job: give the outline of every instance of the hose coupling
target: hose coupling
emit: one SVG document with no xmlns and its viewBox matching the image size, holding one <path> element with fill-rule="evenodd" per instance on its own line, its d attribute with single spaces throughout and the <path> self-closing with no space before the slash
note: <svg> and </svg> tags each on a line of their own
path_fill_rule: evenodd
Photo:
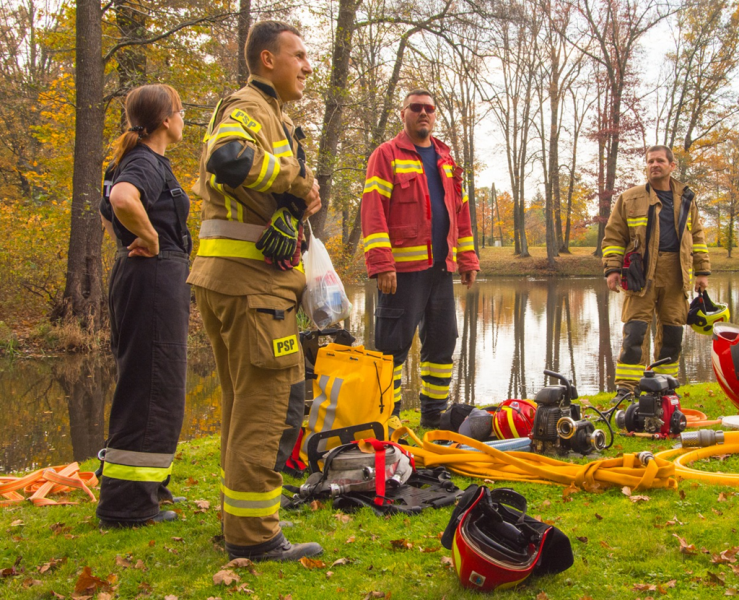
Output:
<svg viewBox="0 0 739 600">
<path fill-rule="evenodd" d="M 702 430 L 686 432 L 681 433 L 681 443 L 684 448 L 693 447 L 706 447 L 724 443 L 724 431 L 720 431 L 703 429 Z"/>
<path fill-rule="evenodd" d="M 103 448 L 101 449 L 100 449 L 97 455 L 97 458 L 101 461 L 105 461 L 105 457 L 107 450 L 107 448 Z"/>
<path fill-rule="evenodd" d="M 637 454 L 637 458 L 641 463 L 642 465 L 646 467 L 650 461 L 654 460 L 654 456 L 652 452 L 648 451 L 642 451 Z"/>
</svg>

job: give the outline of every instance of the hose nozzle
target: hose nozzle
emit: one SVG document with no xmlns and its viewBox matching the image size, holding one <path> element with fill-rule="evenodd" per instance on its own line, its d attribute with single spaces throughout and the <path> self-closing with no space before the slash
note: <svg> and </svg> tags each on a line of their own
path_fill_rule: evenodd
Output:
<svg viewBox="0 0 739 600">
<path fill-rule="evenodd" d="M 681 443 L 684 448 L 693 447 L 706 447 L 724 443 L 724 431 L 719 431 L 703 429 L 702 430 L 686 432 L 681 433 Z"/>
<path fill-rule="evenodd" d="M 637 458 L 641 463 L 642 465 L 646 467 L 650 461 L 654 460 L 654 456 L 652 452 L 646 451 L 642 451 L 637 454 Z"/>
</svg>

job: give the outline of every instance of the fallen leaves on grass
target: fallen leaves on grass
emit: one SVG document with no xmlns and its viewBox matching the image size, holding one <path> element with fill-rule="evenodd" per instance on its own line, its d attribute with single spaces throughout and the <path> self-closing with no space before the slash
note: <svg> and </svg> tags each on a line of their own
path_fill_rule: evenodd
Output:
<svg viewBox="0 0 739 600">
<path fill-rule="evenodd" d="M 93 594 L 97 591 L 109 591 L 117 581 L 117 576 L 114 574 L 109 574 L 105 580 L 97 577 L 92 574 L 92 570 L 89 566 L 85 566 L 79 576 L 75 584 L 75 594 L 80 595 Z"/>
<path fill-rule="evenodd" d="M 224 569 L 217 572 L 213 577 L 213 581 L 215 585 L 224 585 L 228 586 L 235 582 L 239 582 L 241 577 L 233 571 L 228 569 Z"/>
<path fill-rule="evenodd" d="M 694 544 L 690 544 L 683 538 L 673 533 L 672 535 L 677 538 L 680 544 L 680 552 L 686 554 L 696 554 L 697 550 Z"/>
<path fill-rule="evenodd" d="M 603 520 L 603 516 L 599 515 L 598 513 L 594 513 L 596 514 L 594 515 L 596 519 L 600 521 L 601 520 Z"/>
<path fill-rule="evenodd" d="M 312 512 L 315 512 L 326 507 L 325 506 L 322 502 L 316 500 L 312 500 L 314 501 L 311 501 L 310 506 Z"/>
<path fill-rule="evenodd" d="M 584 536 L 578 536 L 576 539 L 582 543 L 587 544 L 588 542 L 588 538 Z"/>
<path fill-rule="evenodd" d="M 739 546 L 727 549 L 712 557 L 711 562 L 715 564 L 721 564 L 736 563 L 737 561 L 736 554 L 739 553 Z"/>
<path fill-rule="evenodd" d="M 573 484 L 570 484 L 567 488 L 563 489 L 562 494 L 563 502 L 569 502 L 572 500 L 571 495 L 579 492 L 581 490 Z"/>
<path fill-rule="evenodd" d="M 332 516 L 344 524 L 348 523 L 353 520 L 351 516 L 346 514 L 340 513 L 341 512 L 333 514 L 335 515 Z"/>
<path fill-rule="evenodd" d="M 67 557 L 63 557 L 59 559 L 53 558 L 48 562 L 40 566 L 36 567 L 39 574 L 43 574 L 54 569 L 60 565 L 67 563 Z"/>
<path fill-rule="evenodd" d="M 353 543 L 356 541 L 356 537 L 353 535 L 347 539 L 345 543 L 348 544 Z"/>
<path fill-rule="evenodd" d="M 374 591 L 370 592 L 365 596 L 363 600 L 370 600 L 374 598 L 385 598 L 386 600 L 390 598 L 390 594 L 388 591 L 387 595 L 385 592 L 377 591 Z"/>
<path fill-rule="evenodd" d="M 391 540 L 391 545 L 393 549 L 400 550 L 412 549 L 413 544 L 405 539 L 400 539 L 396 540 Z"/>
<path fill-rule="evenodd" d="M 445 556 L 441 558 L 441 565 L 448 568 L 453 566 L 453 562 L 451 558 L 452 557 Z"/>
<path fill-rule="evenodd" d="M 338 559 L 331 564 L 331 568 L 338 566 L 346 565 L 351 563 L 354 561 L 351 559 L 342 557 Z"/>
<path fill-rule="evenodd" d="M 13 566 L 0 570 L 0 578 L 4 578 L 18 575 L 25 570 L 21 568 L 19 571 L 18 566 L 22 560 L 22 556 L 18 556 L 14 562 Z"/>
<path fill-rule="evenodd" d="M 309 570 L 320 568 L 324 568 L 327 566 L 325 562 L 317 559 L 313 559 L 306 557 L 302 557 L 299 561 L 302 566 Z"/>
<path fill-rule="evenodd" d="M 31 577 L 26 577 L 28 578 L 24 579 L 22 583 L 23 587 L 27 589 L 34 586 L 43 584 L 41 580 L 34 579 Z"/>
<path fill-rule="evenodd" d="M 629 498 L 632 503 L 643 502 L 645 502 L 650 501 L 650 497 L 649 497 L 645 495 L 633 495 L 629 496 Z"/>
<path fill-rule="evenodd" d="M 24 522 L 21 520 L 15 520 L 11 522 L 10 526 L 13 527 L 20 527 L 24 525 Z"/>
<path fill-rule="evenodd" d="M 627 496 L 631 496 L 632 492 L 631 488 L 627 486 L 623 486 L 621 491 L 623 492 L 621 493 Z"/>
<path fill-rule="evenodd" d="M 727 588 L 725 591 L 724 596 L 735 596 L 739 595 L 736 588 Z"/>
<path fill-rule="evenodd" d="M 720 492 L 717 499 L 718 502 L 726 502 L 728 499 L 725 493 L 724 492 Z"/>
</svg>

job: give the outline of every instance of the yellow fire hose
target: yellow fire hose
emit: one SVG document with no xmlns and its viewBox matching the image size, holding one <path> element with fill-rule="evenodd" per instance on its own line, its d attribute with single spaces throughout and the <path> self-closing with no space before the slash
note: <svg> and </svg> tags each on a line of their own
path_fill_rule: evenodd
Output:
<svg viewBox="0 0 739 600">
<path fill-rule="evenodd" d="M 628 486 L 634 491 L 656 488 L 677 489 L 678 479 L 700 480 L 715 484 L 739 486 L 739 475 L 702 472 L 685 466 L 696 460 L 717 455 L 739 453 L 739 432 L 724 432 L 724 443 L 701 448 L 669 450 L 654 455 L 650 453 L 626 454 L 619 458 L 597 460 L 586 464 L 576 464 L 528 452 L 504 452 L 457 433 L 439 430 L 427 432 L 421 441 L 411 429 L 402 426 L 393 433 L 392 442 L 407 436 L 415 443 L 405 447 L 420 465 L 425 467 L 444 466 L 454 473 L 473 478 L 576 486 L 587 491 L 598 491 L 610 486 Z M 435 442 L 450 441 L 476 449 L 471 451 Z"/>
<path fill-rule="evenodd" d="M 617 458 L 598 460 L 583 465 L 571 463 L 528 452 L 504 452 L 462 435 L 448 431 L 427 431 L 422 441 L 409 428 L 401 427 L 392 434 L 392 442 L 408 435 L 416 445 L 404 447 L 425 467 L 443 466 L 458 474 L 473 478 L 552 484 L 567 486 L 573 485 L 588 491 L 596 491 L 611 486 L 627 486 L 636 491 L 652 488 L 677 488 L 677 481 L 674 477 L 676 468 L 673 463 L 662 458 L 629 454 Z M 469 446 L 477 450 L 466 450 L 434 443 L 438 441 L 450 441 Z"/>
<path fill-rule="evenodd" d="M 657 454 L 656 458 L 667 460 L 671 460 L 676 457 L 673 462 L 675 466 L 675 475 L 682 480 L 697 480 L 718 485 L 739 486 L 739 474 L 727 474 L 706 472 L 688 467 L 691 462 L 718 455 L 739 454 L 739 431 L 733 432 L 723 432 L 724 443 L 698 448 L 685 448 L 666 450 Z"/>
</svg>

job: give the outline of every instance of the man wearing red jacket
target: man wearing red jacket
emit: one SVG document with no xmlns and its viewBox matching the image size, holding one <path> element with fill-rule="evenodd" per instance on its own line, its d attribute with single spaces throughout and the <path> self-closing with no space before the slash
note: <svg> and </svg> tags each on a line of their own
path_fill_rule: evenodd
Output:
<svg viewBox="0 0 739 600">
<path fill-rule="evenodd" d="M 420 323 L 422 388 L 421 395 L 421 427 L 438 428 L 441 412 L 446 409 L 453 366 L 452 358 L 458 334 L 457 328 L 452 275 L 459 265 L 461 280 L 468 288 L 474 283 L 479 266 L 471 230 L 469 208 L 462 184 L 462 169 L 455 164 L 446 145 L 431 136 L 436 116 L 435 100 L 431 92 L 417 88 L 406 95 L 401 112 L 404 128 L 397 137 L 379 146 L 369 158 L 361 210 L 366 265 L 369 276 L 378 280 L 378 304 L 375 315 L 375 347 L 380 351 L 394 356 L 395 415 L 400 411 L 402 366 L 410 349 L 416 329 Z"/>
</svg>

